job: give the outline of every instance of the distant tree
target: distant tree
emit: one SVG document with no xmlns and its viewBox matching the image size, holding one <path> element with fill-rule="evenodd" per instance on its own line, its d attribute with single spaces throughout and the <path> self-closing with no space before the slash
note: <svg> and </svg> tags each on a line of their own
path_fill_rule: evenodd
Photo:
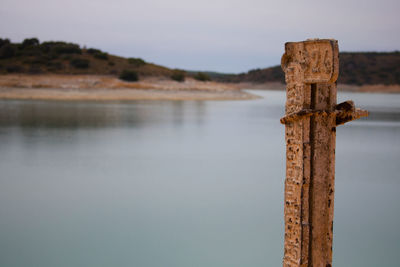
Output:
<svg viewBox="0 0 400 267">
<path fill-rule="evenodd" d="M 57 54 L 81 54 L 82 52 L 79 46 L 79 45 L 69 43 L 65 43 L 54 47 L 54 52 Z"/>
<path fill-rule="evenodd" d="M 139 58 L 128 58 L 128 62 L 136 67 L 138 67 L 146 64 L 146 63 L 143 59 Z"/>
<path fill-rule="evenodd" d="M 50 41 L 52 42 L 43 42 L 40 46 L 41 50 L 45 53 L 50 53 L 59 55 L 62 54 L 82 54 L 82 51 L 79 45 L 71 43 L 60 42 L 56 42 Z"/>
<path fill-rule="evenodd" d="M 90 54 L 91 54 L 94 55 L 92 54 L 102 53 L 102 51 L 98 49 L 93 48 L 89 48 L 88 50 L 87 48 L 87 53 Z"/>
<path fill-rule="evenodd" d="M 127 81 L 138 81 L 138 76 L 137 72 L 130 70 L 123 70 L 119 76 L 119 79 Z"/>
<path fill-rule="evenodd" d="M 70 65 L 76 68 L 81 69 L 85 69 L 89 68 L 90 61 L 86 59 L 76 58 L 74 58 L 70 60 Z"/>
<path fill-rule="evenodd" d="M 181 70 L 175 69 L 177 70 L 174 70 L 171 76 L 171 79 L 179 82 L 183 82 L 185 79 L 185 72 Z"/>
<path fill-rule="evenodd" d="M 10 40 L 8 39 L 4 39 L 0 38 L 0 47 L 4 46 L 2 45 L 10 44 Z"/>
<path fill-rule="evenodd" d="M 36 38 L 26 38 L 28 39 L 24 39 L 23 43 L 22 41 L 22 46 L 23 48 L 31 46 L 36 46 L 40 44 L 39 40 Z"/>
<path fill-rule="evenodd" d="M 209 81 L 212 79 L 207 74 L 202 72 L 198 72 L 194 77 L 196 80 L 203 81 Z"/>
<path fill-rule="evenodd" d="M 0 59 L 10 58 L 15 56 L 16 52 L 16 49 L 14 45 L 10 44 L 6 44 L 2 46 L 1 45 L 0 52 Z"/>
</svg>

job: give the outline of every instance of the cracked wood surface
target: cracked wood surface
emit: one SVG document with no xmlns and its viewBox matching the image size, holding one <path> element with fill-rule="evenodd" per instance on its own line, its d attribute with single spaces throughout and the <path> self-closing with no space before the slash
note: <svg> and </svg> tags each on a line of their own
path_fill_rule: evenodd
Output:
<svg viewBox="0 0 400 267">
<path fill-rule="evenodd" d="M 310 40 L 303 42 L 285 44 L 285 53 L 282 58 L 282 68 L 284 69 L 287 86 L 286 116 L 281 120 L 285 125 L 286 152 L 287 158 L 285 188 L 285 244 L 283 266 L 330 266 L 332 259 L 333 218 L 334 194 L 334 164 L 336 115 L 335 117 L 336 99 L 336 80 L 338 76 L 338 46 L 336 40 Z"/>
<path fill-rule="evenodd" d="M 332 249 L 334 205 L 335 157 L 336 126 L 368 115 L 367 111 L 355 108 L 352 100 L 336 105 L 337 92 L 336 83 L 339 71 L 338 44 L 336 40 L 324 39 L 312 39 L 302 42 L 291 42 L 285 44 L 285 53 L 282 57 L 281 65 L 285 73 L 287 99 L 285 107 L 285 115 L 280 121 L 285 124 L 286 158 L 285 201 L 284 207 L 285 231 L 283 267 L 301 266 L 326 267 L 332 266 Z"/>
</svg>

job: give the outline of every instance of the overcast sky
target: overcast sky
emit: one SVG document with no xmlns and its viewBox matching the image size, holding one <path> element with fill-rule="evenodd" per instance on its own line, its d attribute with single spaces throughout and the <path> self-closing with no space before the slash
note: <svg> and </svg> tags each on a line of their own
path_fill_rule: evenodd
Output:
<svg viewBox="0 0 400 267">
<path fill-rule="evenodd" d="M 400 0 L 338 0 L 334 1 L 316 0 L 305 1 L 299 0 L 274 1 L 266 0 L 141 0 L 0 0 L 0 38 L 10 38 L 14 42 L 19 42 L 28 37 L 38 37 L 40 41 L 59 40 L 77 43 L 83 46 L 99 48 L 112 54 L 129 57 L 140 57 L 148 61 L 174 68 L 194 70 L 211 70 L 223 72 L 243 72 L 255 68 L 279 65 L 285 41 L 299 41 L 309 38 L 333 38 L 339 40 L 340 51 L 387 51 L 400 50 Z"/>
</svg>

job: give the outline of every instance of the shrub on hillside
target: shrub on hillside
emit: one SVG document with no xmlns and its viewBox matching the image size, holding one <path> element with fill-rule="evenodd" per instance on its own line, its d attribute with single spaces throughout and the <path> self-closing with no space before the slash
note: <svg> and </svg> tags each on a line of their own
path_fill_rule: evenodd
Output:
<svg viewBox="0 0 400 267">
<path fill-rule="evenodd" d="M 45 42 L 40 45 L 41 50 L 45 53 L 51 53 L 59 55 L 62 54 L 82 54 L 82 51 L 79 45 L 71 43 L 60 42 L 56 42 L 50 41 L 52 42 Z"/>
<path fill-rule="evenodd" d="M 89 68 L 89 62 L 90 64 L 89 60 L 85 59 L 77 58 L 75 58 L 70 60 L 70 65 L 76 68 L 81 69 L 85 69 Z"/>
<path fill-rule="evenodd" d="M 146 63 L 143 59 L 139 58 L 128 58 L 128 62 L 136 67 L 138 67 L 146 64 Z"/>
<path fill-rule="evenodd" d="M 52 72 L 54 71 L 58 71 L 63 69 L 64 67 L 62 63 L 61 62 L 57 62 L 51 61 L 52 62 L 47 62 L 46 66 L 47 70 Z"/>
<path fill-rule="evenodd" d="M 28 73 L 33 74 L 38 74 L 42 73 L 42 68 L 41 70 L 40 66 L 36 65 L 31 65 L 28 70 Z"/>
<path fill-rule="evenodd" d="M 93 55 L 98 53 L 102 53 L 102 51 L 98 49 L 90 48 L 88 50 L 87 48 L 87 53 Z"/>
<path fill-rule="evenodd" d="M 8 73 L 12 73 L 23 72 L 24 70 L 21 66 L 15 65 L 8 65 L 6 66 L 5 67 L 5 68 Z"/>
<path fill-rule="evenodd" d="M 198 72 L 194 77 L 196 80 L 203 81 L 209 81 L 212 79 L 207 74 L 202 72 Z"/>
<path fill-rule="evenodd" d="M 123 70 L 119 76 L 119 79 L 127 81 L 138 81 L 138 76 L 137 72 L 130 70 Z"/>
<path fill-rule="evenodd" d="M 44 65 L 48 63 L 49 62 L 49 58 L 45 56 L 39 56 L 35 57 L 30 60 L 30 64 L 35 65 Z"/>
<path fill-rule="evenodd" d="M 18 50 L 16 52 L 16 56 L 29 57 L 39 57 L 44 54 L 43 53 L 38 46 L 31 46 L 23 48 L 22 45 L 20 46 L 18 46 Z"/>
<path fill-rule="evenodd" d="M 171 79 L 179 82 L 183 82 L 185 79 L 185 72 L 181 70 L 174 70 L 171 76 Z"/>
<path fill-rule="evenodd" d="M 57 54 L 81 54 L 82 52 L 79 46 L 79 45 L 65 43 L 55 46 L 52 50 Z"/>
<path fill-rule="evenodd" d="M 72 61 L 70 60 L 74 59 L 74 57 L 70 55 L 64 55 L 60 58 L 63 60 L 68 61 Z"/>
<path fill-rule="evenodd" d="M 40 43 L 38 39 L 36 38 L 26 38 L 28 39 L 24 39 L 22 43 L 22 46 L 23 48 L 31 46 L 38 46 Z"/>
<path fill-rule="evenodd" d="M 16 49 L 14 45 L 10 44 L 6 44 L 2 46 L 1 45 L 0 52 L 0 59 L 10 58 L 16 55 Z"/>
<path fill-rule="evenodd" d="M 108 54 L 103 52 L 99 52 L 101 53 L 95 53 L 93 56 L 98 59 L 104 60 L 108 60 Z"/>
<path fill-rule="evenodd" d="M 2 45 L 10 44 L 10 40 L 8 39 L 4 39 L 0 38 L 0 47 L 4 46 Z"/>
<path fill-rule="evenodd" d="M 108 58 L 108 54 L 104 52 L 101 51 L 101 50 L 93 48 L 90 48 L 86 50 L 87 53 L 98 59 L 107 60 Z"/>
</svg>

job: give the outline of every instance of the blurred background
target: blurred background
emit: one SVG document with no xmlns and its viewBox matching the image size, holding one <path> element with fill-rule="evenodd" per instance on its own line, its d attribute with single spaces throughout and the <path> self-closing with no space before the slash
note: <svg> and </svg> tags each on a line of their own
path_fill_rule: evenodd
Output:
<svg viewBox="0 0 400 267">
<path fill-rule="evenodd" d="M 66 266 L 215 267 L 278 266 L 282 264 L 284 231 L 283 208 L 285 169 L 284 126 L 278 121 L 284 114 L 285 95 L 282 72 L 279 65 L 285 42 L 316 38 L 336 38 L 339 42 L 341 66 L 338 102 L 351 99 L 360 107 L 370 111 L 370 116 L 337 128 L 333 266 L 397 266 L 400 249 L 398 225 L 400 218 L 400 165 L 400 70 L 398 1 L 283 1 L 160 1 L 98 1 L 2 0 L 0 7 L 0 195 L 0 266 Z M 98 97 L 105 91 L 113 95 L 120 87 L 124 94 L 141 91 L 148 98 L 159 92 L 176 97 L 174 101 L 166 100 L 165 95 L 154 100 L 113 98 L 109 101 L 90 101 L 78 98 L 83 94 Z M 53 93 L 56 102 L 39 95 Z M 79 101 L 65 101 L 73 93 Z M 204 94 L 211 99 L 222 99 L 226 101 L 204 100 Z M 193 94 L 183 101 L 182 93 Z"/>
</svg>

